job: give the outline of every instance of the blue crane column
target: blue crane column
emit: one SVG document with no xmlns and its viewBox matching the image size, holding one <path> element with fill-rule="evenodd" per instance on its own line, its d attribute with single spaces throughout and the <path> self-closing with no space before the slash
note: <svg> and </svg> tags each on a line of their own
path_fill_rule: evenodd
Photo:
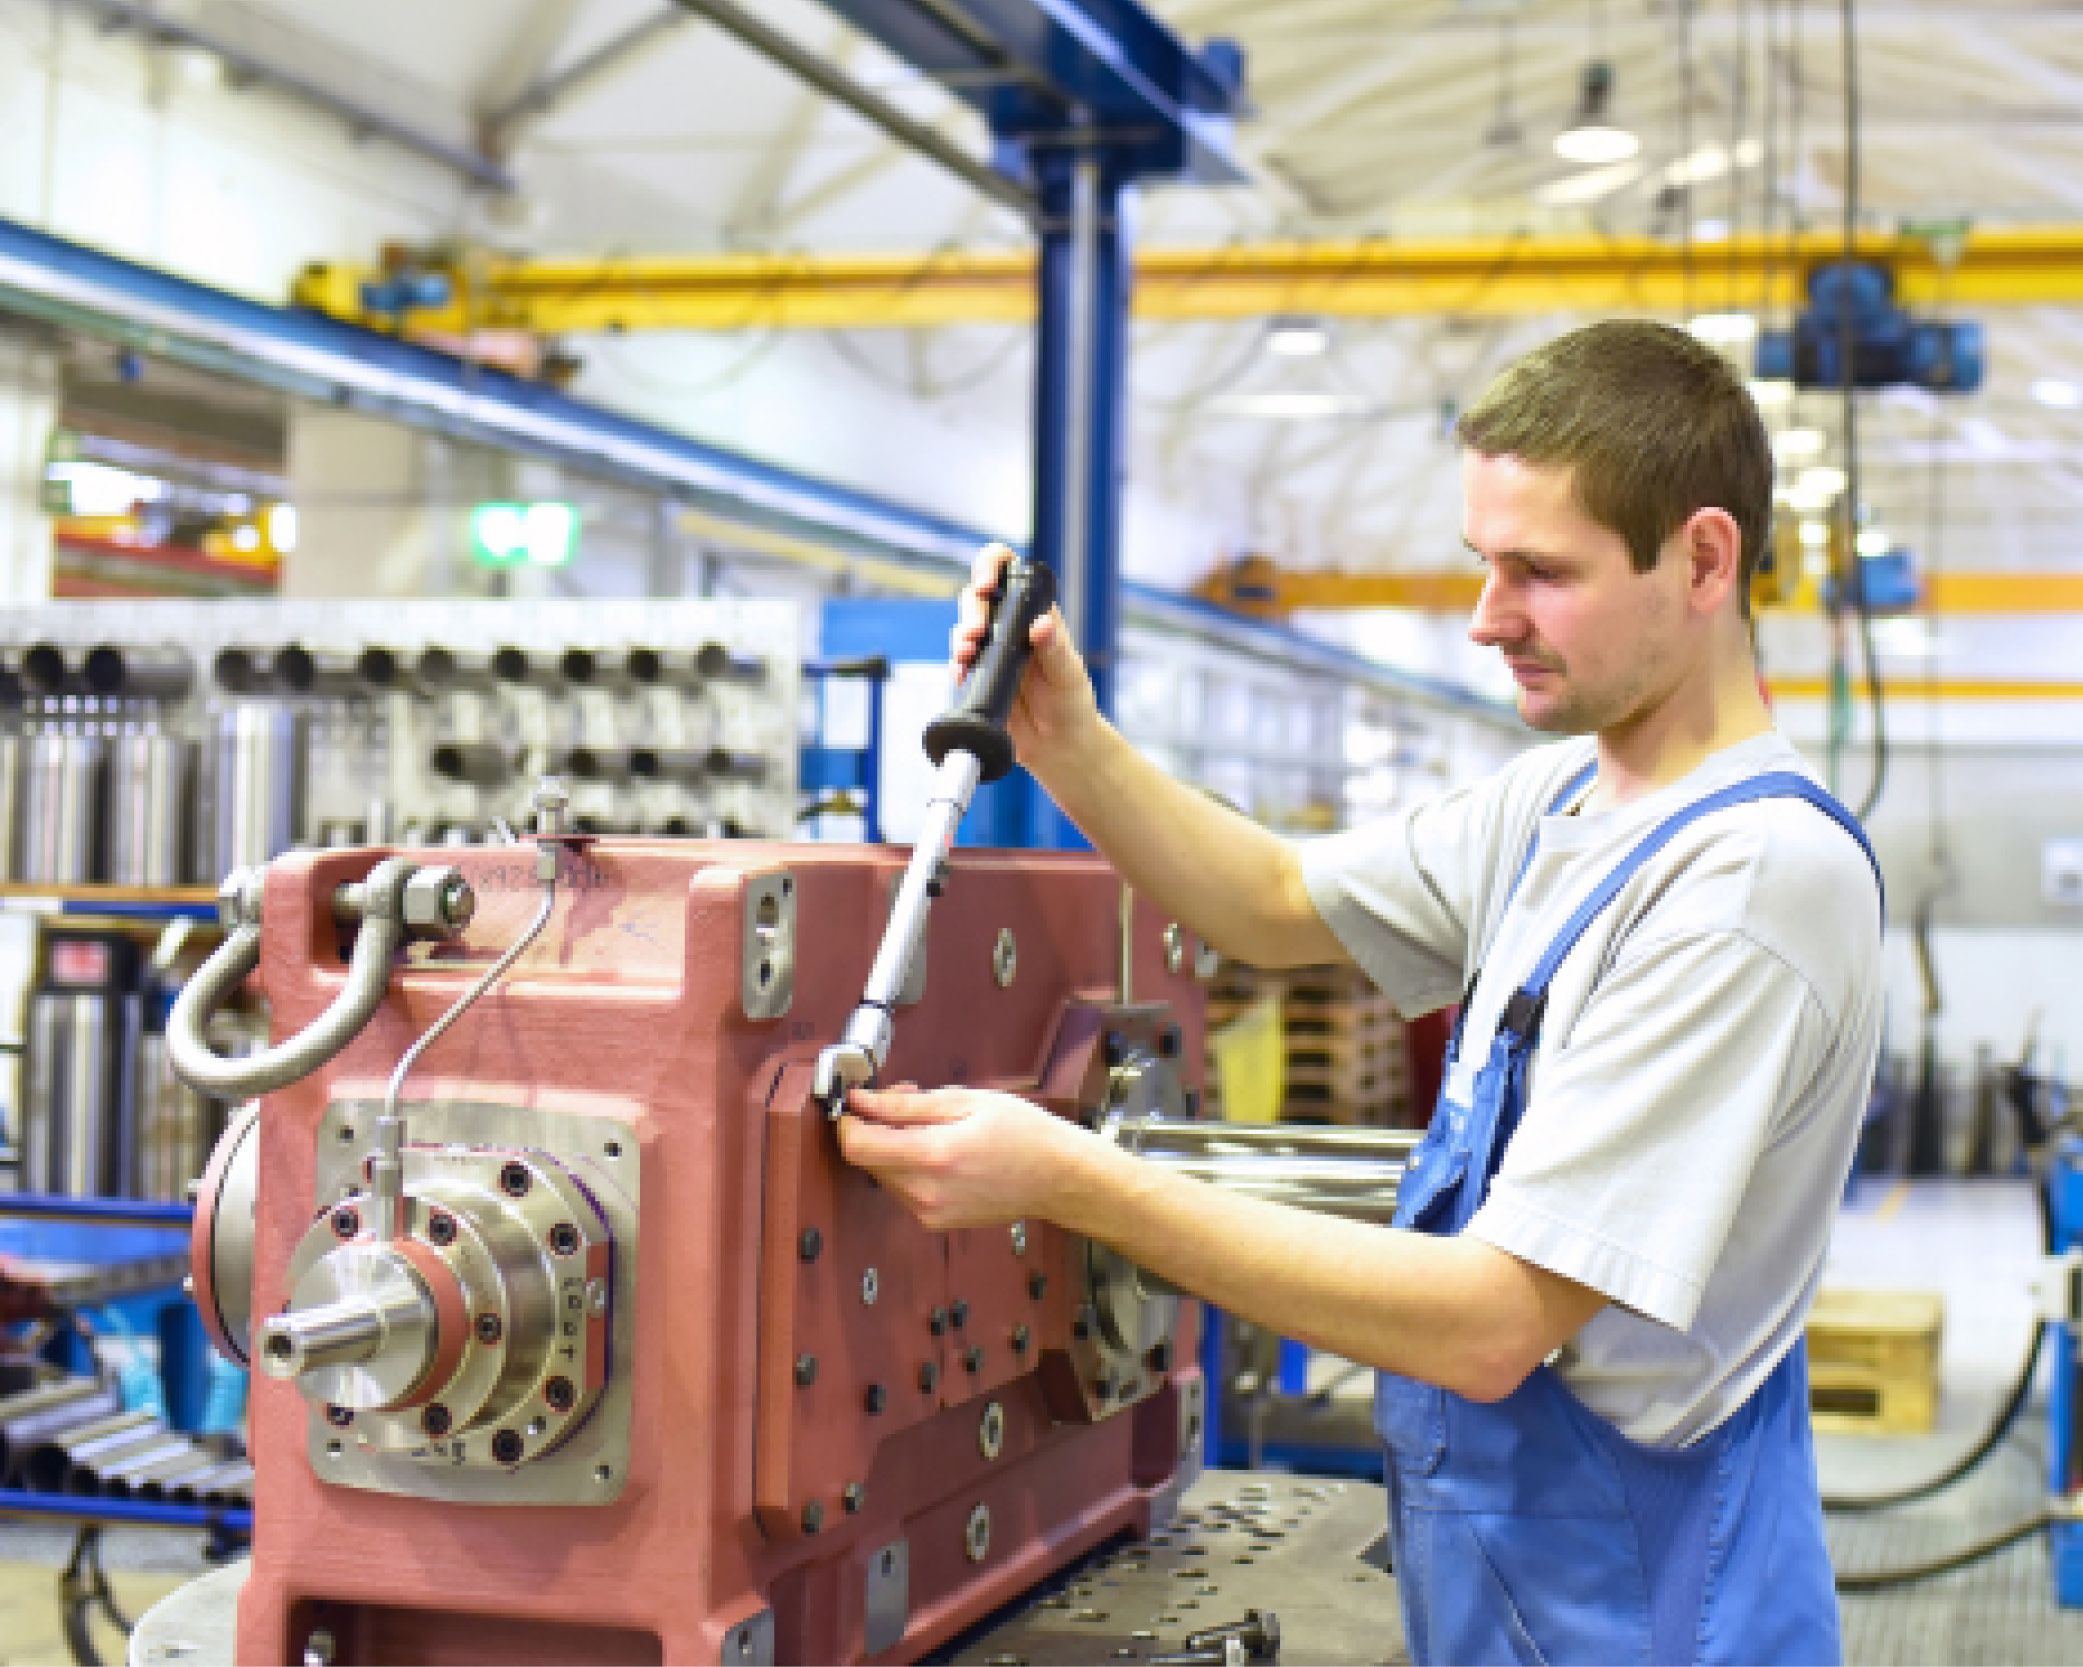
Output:
<svg viewBox="0 0 2083 1667">
<path fill-rule="evenodd" d="M 1102 148 L 1061 145 L 1040 154 L 1036 168 L 1043 211 L 1037 267 L 1038 331 L 1035 389 L 1033 553 L 1057 572 L 1063 614 L 1090 670 L 1100 711 L 1112 716 L 1119 663 L 1121 533 L 1126 437 L 1127 350 L 1132 266 L 1126 225 L 1127 181 Z M 1083 846 L 1082 836 L 1029 781 L 1026 786 L 1028 844 L 1054 848 Z"/>
</svg>

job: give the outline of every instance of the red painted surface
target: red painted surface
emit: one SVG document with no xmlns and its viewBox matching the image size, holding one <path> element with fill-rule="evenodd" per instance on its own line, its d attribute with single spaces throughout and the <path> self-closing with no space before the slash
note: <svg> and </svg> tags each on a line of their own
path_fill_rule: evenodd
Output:
<svg viewBox="0 0 2083 1667">
<path fill-rule="evenodd" d="M 1022 1253 L 1004 1228 L 941 1236 L 921 1230 L 838 1158 L 830 1125 L 805 1101 L 809 1065 L 860 996 L 904 854 L 890 849 L 606 841 L 570 855 L 555 918 L 512 975 L 431 1051 L 408 1086 L 407 1100 L 453 1095 L 626 1121 L 643 1149 L 640 1242 L 630 1476 L 619 1501 L 587 1507 L 453 1505 L 326 1486 L 305 1460 L 307 1407 L 292 1385 L 256 1377 L 252 1391 L 257 1535 L 237 1632 L 242 1662 L 295 1661 L 312 1626 L 333 1631 L 340 1661 L 717 1661 L 734 1626 L 771 1605 L 780 1660 L 845 1661 L 863 1655 L 864 1572 L 873 1553 L 902 1535 L 910 1546 L 910 1629 L 885 1660 L 915 1659 L 1114 1532 L 1147 1529 L 1153 1494 L 1177 1469 L 1182 1365 L 1130 1410 L 1095 1422 L 1069 1363 L 1080 1247 L 1035 1223 Z M 1062 1109 L 1104 1075 L 1091 1003 L 1117 996 L 1117 881 L 1091 857 L 962 851 L 931 919 L 926 999 L 900 1011 L 888 1079 L 1028 1088 Z M 478 887 L 479 912 L 462 947 L 415 953 L 363 1035 L 319 1076 L 268 1098 L 262 1118 L 254 1313 L 283 1308 L 288 1258 L 312 1218 L 315 1129 L 332 1099 L 375 1097 L 401 1052 L 515 934 L 536 903 L 528 852 L 442 850 Z M 308 1023 L 337 993 L 345 968 L 325 900 L 383 852 L 303 854 L 270 868 L 261 974 L 278 1038 Z M 780 1021 L 747 1021 L 738 994 L 745 880 L 780 867 L 795 875 L 798 907 L 793 1005 Z M 1134 996 L 1171 1009 L 1120 1021 L 1147 1036 L 1180 1023 L 1184 1069 L 1202 1058 L 1198 989 L 1163 969 L 1162 920 L 1139 912 Z M 979 1416 L 993 1398 L 1005 1411 L 1004 1449 L 994 1461 L 979 1448 Z M 972 1564 L 962 1530 L 978 1502 L 993 1516 L 989 1555 Z M 1019 973 L 1008 990 L 991 977 L 999 928 L 1015 931 Z M 963 1325 L 932 1334 L 932 1310 L 967 1302 Z M 804 1225 L 824 1236 L 815 1264 L 798 1253 Z M 817 1357 L 815 1383 L 796 1384 L 795 1359 Z M 824 1508 L 820 1532 L 802 1532 L 803 1504 Z M 886 1411 L 866 1412 L 868 1384 L 886 1387 Z M 877 1268 L 877 1302 L 861 1301 L 865 1267 Z M 846 1511 L 845 1484 L 864 1485 L 864 1508 Z M 1173 1360 L 1193 1360 L 1190 1320 Z"/>
</svg>

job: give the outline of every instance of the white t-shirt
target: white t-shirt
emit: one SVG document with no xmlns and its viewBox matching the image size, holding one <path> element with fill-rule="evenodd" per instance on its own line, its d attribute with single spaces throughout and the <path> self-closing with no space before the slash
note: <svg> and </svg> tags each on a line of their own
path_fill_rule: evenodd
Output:
<svg viewBox="0 0 2083 1667">
<path fill-rule="evenodd" d="M 1740 1407 L 1800 1337 L 1852 1156 L 1879 1041 L 1883 1008 L 1877 879 L 1855 839 L 1815 805 L 1774 798 L 1712 811 L 1683 830 L 1622 888 L 1565 959 L 1550 987 L 1523 1120 L 1467 1232 L 1612 1298 L 1556 1360 L 1572 1391 L 1632 1439 L 1665 1447 L 1696 1441 Z M 1487 780 L 1409 811 L 1303 846 L 1303 871 L 1312 900 L 1354 960 L 1406 1014 L 1453 1003 L 1482 965 L 1449 1091 L 1465 1104 L 1504 1004 L 1578 905 L 1648 831 L 1685 803 L 1770 769 L 1813 773 L 1776 731 L 1716 753 L 1685 779 L 1616 810 L 1547 816 L 1548 804 L 1595 755 L 1588 739 L 1533 749 Z M 1538 850 L 1506 914 L 1507 891 L 1537 828 Z"/>
</svg>

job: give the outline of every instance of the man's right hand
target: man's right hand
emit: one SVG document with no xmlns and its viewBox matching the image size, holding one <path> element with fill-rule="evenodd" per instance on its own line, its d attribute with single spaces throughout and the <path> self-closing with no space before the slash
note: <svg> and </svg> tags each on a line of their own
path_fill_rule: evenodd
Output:
<svg viewBox="0 0 2083 1667">
<path fill-rule="evenodd" d="M 1100 719 L 1093 688 L 1083 660 L 1073 645 L 1060 610 L 1053 608 L 1031 628 L 1032 657 L 1025 670 L 1007 726 L 1020 762 L 1038 776 L 1049 765 L 1072 757 Z M 976 556 L 969 582 L 958 600 L 958 618 L 950 639 L 951 658 L 959 676 L 966 676 L 980 649 L 989 610 L 1000 589 L 1002 574 L 1015 553 L 1003 544 L 991 544 Z"/>
</svg>

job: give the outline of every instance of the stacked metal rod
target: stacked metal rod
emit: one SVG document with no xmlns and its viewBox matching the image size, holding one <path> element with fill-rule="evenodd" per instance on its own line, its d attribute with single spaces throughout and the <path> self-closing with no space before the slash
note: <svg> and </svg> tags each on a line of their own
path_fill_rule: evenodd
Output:
<svg viewBox="0 0 2083 1667">
<path fill-rule="evenodd" d="M 183 1504 L 235 1505 L 249 1503 L 253 1473 L 248 1461 L 218 1453 L 149 1412 L 123 1409 L 114 1389 L 88 1377 L 58 1378 L 0 1398 L 0 1485 L 51 1495 Z"/>
<path fill-rule="evenodd" d="M 1418 1131 L 1336 1126 L 1234 1123 L 1153 1118 L 1123 1119 L 1113 1130 L 1120 1145 L 1151 1162 L 1230 1191 L 1361 1222 L 1386 1223 L 1394 1216 L 1402 1174 L 1422 1134 Z"/>
</svg>

